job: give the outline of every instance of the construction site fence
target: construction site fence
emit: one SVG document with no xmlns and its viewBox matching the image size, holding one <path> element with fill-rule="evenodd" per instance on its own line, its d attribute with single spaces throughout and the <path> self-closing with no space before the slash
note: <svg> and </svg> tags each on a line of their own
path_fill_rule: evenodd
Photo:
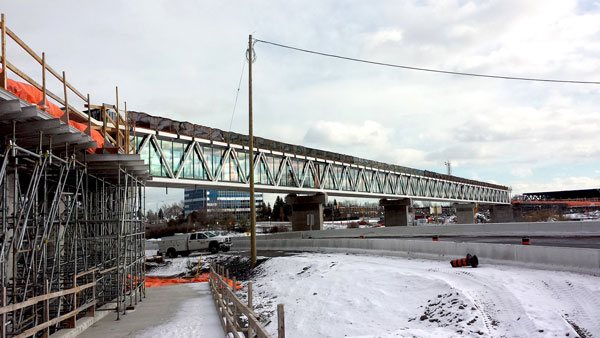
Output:
<svg viewBox="0 0 600 338">
<path fill-rule="evenodd" d="M 247 282 L 247 295 L 248 303 L 246 304 L 237 297 L 236 292 L 238 285 L 235 277 L 230 278 L 228 269 L 218 264 L 212 264 L 210 270 L 209 283 L 219 317 L 226 335 L 232 335 L 236 338 L 271 338 L 258 319 L 258 317 L 253 309 L 252 282 Z M 278 304 L 277 308 L 278 320 L 278 338 L 285 338 L 284 309 L 283 304 Z"/>
</svg>

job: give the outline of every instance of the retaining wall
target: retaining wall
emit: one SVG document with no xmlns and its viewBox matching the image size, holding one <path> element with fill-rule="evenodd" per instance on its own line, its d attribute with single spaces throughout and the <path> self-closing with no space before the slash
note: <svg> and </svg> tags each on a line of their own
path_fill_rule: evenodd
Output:
<svg viewBox="0 0 600 338">
<path fill-rule="evenodd" d="M 395 256 L 399 256 L 445 260 L 449 260 L 463 257 L 468 253 L 477 255 L 481 264 L 491 263 L 512 265 L 543 269 L 576 272 L 600 276 L 600 249 L 574 248 L 539 246 L 530 246 L 503 244 L 443 242 L 436 242 L 424 240 L 396 239 L 381 239 L 339 238 L 317 239 L 297 239 L 263 239 L 257 242 L 258 249 L 267 250 L 301 251 L 343 252 Z M 249 238 L 234 238 L 233 243 L 233 249 L 248 249 L 250 245 Z"/>
<path fill-rule="evenodd" d="M 299 231 L 256 236 L 258 240 L 306 238 L 338 238 L 345 237 L 356 238 L 360 236 L 369 237 L 406 237 L 439 235 L 444 236 L 556 236 L 600 236 L 600 221 L 568 221 L 566 222 L 530 222 L 508 223 L 462 224 L 436 225 L 404 226 L 373 228 L 345 229 L 337 229 L 314 231 Z"/>
</svg>

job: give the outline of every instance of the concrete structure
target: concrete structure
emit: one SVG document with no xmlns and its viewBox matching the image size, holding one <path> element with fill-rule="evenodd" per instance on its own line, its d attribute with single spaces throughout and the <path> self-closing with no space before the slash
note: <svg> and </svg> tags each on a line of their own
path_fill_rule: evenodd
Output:
<svg viewBox="0 0 600 338">
<path fill-rule="evenodd" d="M 474 223 L 474 216 L 475 212 L 474 212 L 476 205 L 475 203 L 468 203 L 466 204 L 456 203 L 452 205 L 455 209 L 458 224 L 470 224 Z"/>
<path fill-rule="evenodd" d="M 490 218 L 492 223 L 502 223 L 513 222 L 515 218 L 513 209 L 512 205 L 492 205 L 490 208 Z"/>
<path fill-rule="evenodd" d="M 408 226 L 409 220 L 408 213 L 408 209 L 411 204 L 411 200 L 407 198 L 403 199 L 381 199 L 379 202 L 380 206 L 384 206 L 384 218 L 386 227 L 389 226 Z"/>
<path fill-rule="evenodd" d="M 362 236 L 366 238 L 379 238 L 402 237 L 406 238 L 439 235 L 440 237 L 467 236 L 487 237 L 496 236 L 514 236 L 518 237 L 529 236 L 551 236 L 559 238 L 572 237 L 600 237 L 600 221 L 560 221 L 558 222 L 537 222 L 503 223 L 459 224 L 455 224 L 420 226 L 398 227 L 359 228 L 347 229 L 333 229 L 317 231 L 307 231 L 287 232 L 258 236 L 257 240 L 273 239 L 332 238 L 358 238 Z"/>
<path fill-rule="evenodd" d="M 293 194 L 287 195 L 285 199 L 286 203 L 292 206 L 292 231 L 311 230 L 323 230 L 323 204 L 327 202 L 327 194 L 323 193 L 317 193 L 319 194 L 300 196 Z"/>
<path fill-rule="evenodd" d="M 149 288 L 147 290 L 148 297 L 136 307 L 135 311 L 127 313 L 126 320 L 116 320 L 115 313 L 108 313 L 107 317 L 93 324 L 82 336 L 89 338 L 108 338 L 146 336 L 163 336 L 162 332 L 169 332 L 171 337 L 175 337 L 182 333 L 193 336 L 204 337 L 223 337 L 223 332 L 208 283 L 196 283 L 192 285 L 183 284 Z M 176 320 L 181 312 L 189 311 L 193 308 L 193 316 L 184 324 L 182 320 Z M 60 338 L 69 338 L 75 335 L 68 335 L 70 330 L 61 330 L 60 334 L 65 331 L 65 334 L 56 336 Z"/>
<path fill-rule="evenodd" d="M 496 263 L 535 268 L 576 272 L 596 275 L 600 275 L 600 249 L 576 248 L 479 243 L 435 242 L 428 240 L 387 239 L 331 238 L 329 239 L 268 239 L 257 241 L 258 250 L 335 252 L 372 254 L 446 260 L 464 257 L 467 253 L 476 254 L 479 258 L 480 264 Z M 248 249 L 250 241 L 246 239 L 238 238 L 234 242 L 233 249 Z"/>
<path fill-rule="evenodd" d="M 184 196 L 184 212 L 186 216 L 194 211 L 203 210 L 209 213 L 230 213 L 238 216 L 250 214 L 250 196 L 248 192 L 242 191 L 218 190 L 194 189 L 185 189 Z M 257 207 L 263 202 L 263 193 L 255 193 L 255 199 Z"/>
</svg>

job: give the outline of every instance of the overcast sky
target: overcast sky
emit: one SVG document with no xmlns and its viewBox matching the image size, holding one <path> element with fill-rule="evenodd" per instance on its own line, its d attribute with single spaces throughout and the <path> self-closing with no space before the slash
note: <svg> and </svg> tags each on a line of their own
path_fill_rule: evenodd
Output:
<svg viewBox="0 0 600 338">
<path fill-rule="evenodd" d="M 118 84 L 121 100 L 127 100 L 129 109 L 228 130 L 250 32 L 257 38 L 324 52 L 396 64 L 499 75 L 600 81 L 600 1 L 545 0 L 431 1 L 153 1 L 5 1 L 0 10 L 7 14 L 8 26 L 38 52 L 46 51 L 48 63 L 58 70 L 66 70 L 69 81 L 85 93 L 90 92 L 93 103 L 114 102 L 114 86 Z M 511 186 L 514 193 L 600 187 L 600 85 L 579 85 L 482 79 L 387 68 L 305 54 L 257 43 L 254 69 L 255 135 L 278 140 L 421 169 L 445 172 L 444 161 L 451 160 L 454 175 Z M 245 72 L 231 130 L 247 134 L 247 76 Z M 181 199 L 182 191 L 172 191 L 165 197 L 162 189 L 150 192 L 153 203 Z M 35 69 L 26 57 L 9 45 L 9 52 L 18 58 L 12 62 L 27 70 Z"/>
</svg>

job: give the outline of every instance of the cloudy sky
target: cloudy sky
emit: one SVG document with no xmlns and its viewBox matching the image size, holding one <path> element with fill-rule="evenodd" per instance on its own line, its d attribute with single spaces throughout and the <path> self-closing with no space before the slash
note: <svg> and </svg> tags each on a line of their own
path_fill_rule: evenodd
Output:
<svg viewBox="0 0 600 338">
<path fill-rule="evenodd" d="M 118 84 L 121 98 L 127 101 L 129 109 L 229 130 L 238 83 L 244 63 L 248 34 L 253 33 L 256 38 L 318 51 L 402 65 L 501 75 L 593 81 L 600 81 L 600 1 L 563 0 L 411 1 L 144 1 L 6 1 L 0 10 L 7 14 L 8 26 L 37 51 L 47 53 L 47 62 L 57 70 L 66 70 L 69 81 L 84 92 L 90 92 L 93 103 L 114 102 L 114 86 Z M 305 54 L 257 43 L 254 69 L 255 135 L 416 168 L 445 172 L 444 161 L 451 160 L 454 175 L 511 186 L 514 193 L 600 187 L 600 85 L 563 84 L 482 79 L 387 68 Z M 247 76 L 244 72 L 240 97 L 231 130 L 247 134 Z M 8 46 L 21 68 L 35 69 L 26 57 Z M 170 192 L 155 202 L 181 199 L 181 191 Z M 153 196 L 164 195 L 162 189 L 152 192 Z"/>
</svg>

